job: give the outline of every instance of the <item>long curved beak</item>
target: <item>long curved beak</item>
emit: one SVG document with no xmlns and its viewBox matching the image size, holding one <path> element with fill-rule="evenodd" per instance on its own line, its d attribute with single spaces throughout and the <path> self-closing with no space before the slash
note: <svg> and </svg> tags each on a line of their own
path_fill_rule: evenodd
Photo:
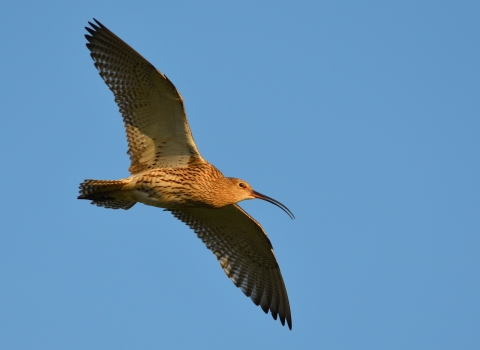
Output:
<svg viewBox="0 0 480 350">
<path fill-rule="evenodd" d="M 277 206 L 287 213 L 293 220 L 295 217 L 291 211 L 284 205 L 278 201 L 272 198 L 262 194 L 253 190 L 252 191 L 252 195 L 256 198 L 264 200 L 273 204 Z"/>
</svg>

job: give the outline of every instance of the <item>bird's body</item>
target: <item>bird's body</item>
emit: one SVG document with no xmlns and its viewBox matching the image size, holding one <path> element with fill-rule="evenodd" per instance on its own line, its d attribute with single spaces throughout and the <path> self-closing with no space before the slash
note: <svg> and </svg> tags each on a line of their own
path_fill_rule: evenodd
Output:
<svg viewBox="0 0 480 350">
<path fill-rule="evenodd" d="M 238 182 L 248 186 L 246 182 L 239 179 L 224 177 L 222 173 L 212 165 L 206 162 L 202 164 L 180 168 L 161 168 L 149 170 L 131 176 L 125 179 L 102 182 L 102 180 L 87 180 L 82 189 L 84 193 L 85 199 L 90 199 L 100 206 L 106 206 L 110 201 L 132 203 L 140 202 L 152 206 L 169 209 L 174 209 L 190 207 L 220 208 L 247 198 L 242 198 L 247 193 L 244 188 L 238 186 Z M 89 188 L 95 192 L 88 194 Z"/>
<path fill-rule="evenodd" d="M 226 177 L 215 167 L 202 158 L 193 140 L 184 109 L 182 97 L 170 81 L 134 50 L 96 20 L 88 30 L 91 35 L 86 35 L 91 55 L 100 74 L 113 93 L 124 120 L 131 159 L 130 177 L 118 180 L 85 180 L 80 186 L 80 199 L 89 199 L 96 205 L 113 209 L 129 209 L 138 202 L 165 209 L 192 228 L 217 258 L 228 277 L 248 296 L 266 312 L 270 310 L 275 320 L 278 314 L 283 325 L 286 320 L 291 330 L 291 318 L 289 302 L 283 280 L 270 241 L 258 222 L 236 204 L 242 200 L 259 198 L 277 205 L 293 217 L 290 211 L 280 202 L 254 191 L 249 184 L 241 179 Z"/>
</svg>

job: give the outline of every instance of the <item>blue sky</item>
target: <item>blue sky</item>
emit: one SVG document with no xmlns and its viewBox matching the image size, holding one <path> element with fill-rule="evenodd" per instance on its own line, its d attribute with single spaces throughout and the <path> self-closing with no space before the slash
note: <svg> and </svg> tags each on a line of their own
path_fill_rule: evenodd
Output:
<svg viewBox="0 0 480 350">
<path fill-rule="evenodd" d="M 237 3 L 218 1 L 119 1 L 75 1 L 5 1 L 0 4 L 1 157 L 3 166 L 0 235 L 0 349 L 156 349 L 160 348 L 261 349 L 477 349 L 480 342 L 480 4 L 476 1 L 245 1 Z M 297 217 L 293 221 L 277 207 L 257 199 L 241 205 L 265 227 L 273 244 L 289 294 L 293 320 L 292 332 L 261 311 L 226 278 L 215 258 L 190 229 L 160 209 L 139 205 L 128 211 L 106 210 L 76 199 L 79 183 L 87 178 L 115 179 L 127 176 L 129 162 L 122 122 L 110 91 L 98 75 L 85 45 L 85 25 L 96 17 L 168 76 L 184 97 L 190 124 L 200 153 L 226 175 L 245 179 L 257 190 L 285 203 Z"/>
</svg>

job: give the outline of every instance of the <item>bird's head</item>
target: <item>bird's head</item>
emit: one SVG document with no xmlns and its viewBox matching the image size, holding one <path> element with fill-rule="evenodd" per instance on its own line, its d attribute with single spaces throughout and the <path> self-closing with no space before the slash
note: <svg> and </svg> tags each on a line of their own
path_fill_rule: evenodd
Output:
<svg viewBox="0 0 480 350">
<path fill-rule="evenodd" d="M 250 184 L 243 180 L 236 178 L 226 178 L 229 184 L 228 187 L 228 191 L 235 204 L 236 203 L 245 200 L 254 199 L 258 198 L 269 202 L 279 207 L 283 210 L 294 220 L 294 214 L 284 205 L 278 201 L 272 198 L 253 190 Z"/>
</svg>

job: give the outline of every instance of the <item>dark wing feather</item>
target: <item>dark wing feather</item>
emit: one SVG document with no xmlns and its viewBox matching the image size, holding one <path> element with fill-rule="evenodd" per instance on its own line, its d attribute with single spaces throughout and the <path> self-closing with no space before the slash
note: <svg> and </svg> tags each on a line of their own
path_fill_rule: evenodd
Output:
<svg viewBox="0 0 480 350">
<path fill-rule="evenodd" d="M 193 139 L 188 123 L 184 108 L 183 99 L 169 79 L 139 54 L 122 40 L 99 22 L 95 20 L 96 24 L 89 23 L 92 28 L 86 28 L 90 35 L 85 35 L 88 41 L 87 45 L 99 73 L 114 95 L 125 125 L 131 161 L 130 172 L 134 174 L 153 168 L 178 167 L 184 167 L 203 161 Z"/>
<path fill-rule="evenodd" d="M 269 239 L 260 224 L 237 205 L 233 204 L 218 209 L 200 208 L 168 209 L 177 218 L 192 228 L 198 236 L 216 256 L 225 272 L 235 285 L 241 289 L 256 305 L 260 305 L 265 313 L 270 312 L 275 320 L 279 316 L 283 326 L 286 320 L 290 330 L 292 326 L 292 321 L 288 297 L 282 276 Z"/>
</svg>

